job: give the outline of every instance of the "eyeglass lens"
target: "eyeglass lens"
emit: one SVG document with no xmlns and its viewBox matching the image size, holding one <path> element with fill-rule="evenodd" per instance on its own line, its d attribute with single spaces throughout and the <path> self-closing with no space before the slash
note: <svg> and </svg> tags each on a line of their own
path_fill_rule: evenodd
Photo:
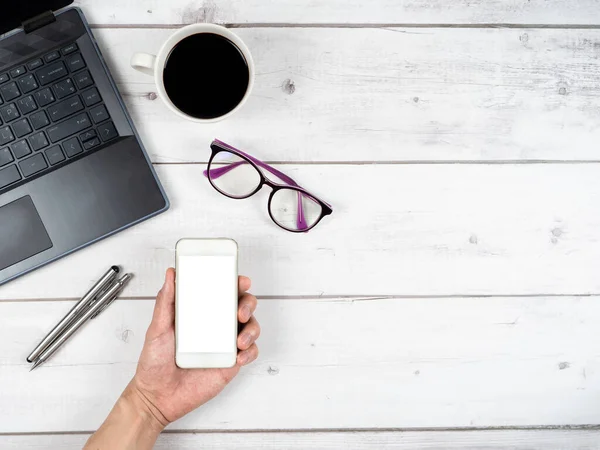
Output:
<svg viewBox="0 0 600 450">
<path fill-rule="evenodd" d="M 255 192 L 261 182 L 261 176 L 253 165 L 243 158 L 233 153 L 225 151 L 221 151 L 214 156 L 208 169 L 208 175 L 211 182 L 215 188 L 225 195 L 236 198 L 244 198 Z"/>
<path fill-rule="evenodd" d="M 269 209 L 273 220 L 282 227 L 291 231 L 305 231 L 313 227 L 322 214 L 322 209 L 321 205 L 308 195 L 292 189 L 288 189 L 284 188 L 276 191 L 273 196 L 269 205 Z"/>
</svg>

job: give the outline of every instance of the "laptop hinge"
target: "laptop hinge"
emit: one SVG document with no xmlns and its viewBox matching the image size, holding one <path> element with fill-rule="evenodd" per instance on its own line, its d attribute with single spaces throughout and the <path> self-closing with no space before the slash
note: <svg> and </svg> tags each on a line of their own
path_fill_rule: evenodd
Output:
<svg viewBox="0 0 600 450">
<path fill-rule="evenodd" d="M 53 12 L 50 10 L 22 22 L 23 29 L 25 33 L 29 33 L 38 29 L 44 26 L 56 21 L 56 18 Z"/>
</svg>

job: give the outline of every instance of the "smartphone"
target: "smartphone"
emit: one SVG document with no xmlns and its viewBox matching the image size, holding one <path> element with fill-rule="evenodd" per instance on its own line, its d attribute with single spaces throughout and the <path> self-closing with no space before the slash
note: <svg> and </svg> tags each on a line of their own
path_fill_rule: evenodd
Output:
<svg viewBox="0 0 600 450">
<path fill-rule="evenodd" d="M 176 245 L 176 303 L 175 307 L 176 349 L 176 365 L 181 368 L 223 368 L 232 367 L 236 364 L 238 323 L 237 317 L 238 299 L 238 245 L 233 239 L 180 239 Z"/>
</svg>

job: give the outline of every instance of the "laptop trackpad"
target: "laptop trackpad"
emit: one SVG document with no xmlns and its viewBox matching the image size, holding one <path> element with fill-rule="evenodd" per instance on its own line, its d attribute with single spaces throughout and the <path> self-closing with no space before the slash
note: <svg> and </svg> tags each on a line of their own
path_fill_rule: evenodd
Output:
<svg viewBox="0 0 600 450">
<path fill-rule="evenodd" d="M 52 247 L 53 245 L 37 211 L 30 196 L 26 196 L 0 207 L 0 229 L 3 237 L 0 241 L 0 271 L 10 266 L 26 259 Z"/>
</svg>

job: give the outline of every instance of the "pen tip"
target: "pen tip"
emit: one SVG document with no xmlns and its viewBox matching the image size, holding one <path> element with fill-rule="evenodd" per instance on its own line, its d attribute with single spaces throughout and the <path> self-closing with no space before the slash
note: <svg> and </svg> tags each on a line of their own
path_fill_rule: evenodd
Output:
<svg viewBox="0 0 600 450">
<path fill-rule="evenodd" d="M 32 368 L 31 366 L 30 372 L 32 371 L 39 366 L 42 362 L 42 361 L 38 359 L 34 362 Z"/>
</svg>

